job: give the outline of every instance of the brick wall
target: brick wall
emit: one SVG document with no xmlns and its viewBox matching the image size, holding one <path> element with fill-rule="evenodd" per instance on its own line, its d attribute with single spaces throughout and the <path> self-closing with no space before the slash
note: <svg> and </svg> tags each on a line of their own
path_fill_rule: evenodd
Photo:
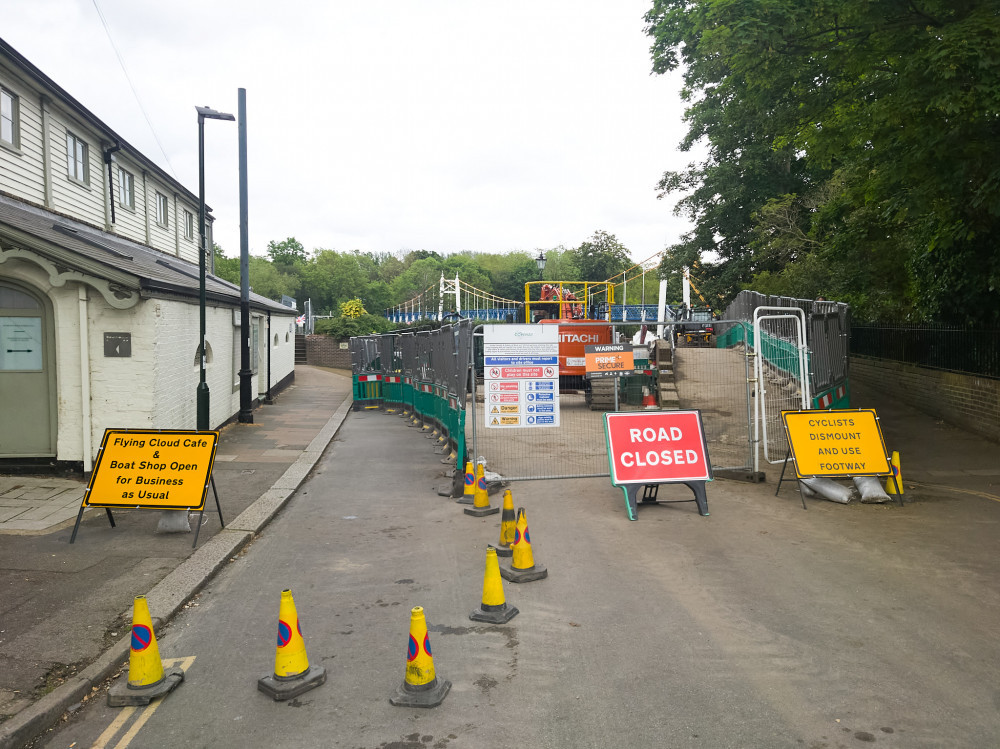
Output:
<svg viewBox="0 0 1000 749">
<path fill-rule="evenodd" d="M 351 370 L 351 365 L 350 349 L 340 348 L 341 342 L 327 335 L 308 335 L 306 339 L 307 363 L 311 365 Z"/>
<path fill-rule="evenodd" d="M 852 356 L 850 360 L 850 378 L 897 398 L 921 411 L 1000 443 L 1000 380 L 925 368 L 910 364 L 868 357 Z"/>
</svg>

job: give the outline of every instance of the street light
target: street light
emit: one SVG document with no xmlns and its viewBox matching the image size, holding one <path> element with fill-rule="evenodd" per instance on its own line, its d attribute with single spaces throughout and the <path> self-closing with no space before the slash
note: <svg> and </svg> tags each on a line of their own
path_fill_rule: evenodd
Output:
<svg viewBox="0 0 1000 749">
<path fill-rule="evenodd" d="M 199 161 L 199 219 L 200 241 L 199 266 L 200 295 L 199 302 L 200 324 L 200 379 L 197 389 L 196 399 L 197 407 L 197 430 L 210 430 L 210 394 L 206 379 L 206 263 L 207 249 L 204 164 L 204 120 L 211 119 L 235 121 L 235 117 L 231 114 L 220 112 L 207 107 L 196 106 L 198 117 Z"/>
<path fill-rule="evenodd" d="M 543 272 L 546 264 L 546 258 L 543 251 L 540 250 L 539 255 L 535 260 L 540 274 Z"/>
</svg>

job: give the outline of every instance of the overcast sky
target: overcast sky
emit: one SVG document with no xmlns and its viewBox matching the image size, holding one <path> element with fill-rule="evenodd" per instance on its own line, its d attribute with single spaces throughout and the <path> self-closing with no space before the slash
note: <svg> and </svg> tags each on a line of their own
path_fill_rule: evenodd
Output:
<svg viewBox="0 0 1000 749">
<path fill-rule="evenodd" d="M 308 249 L 380 251 L 414 250 L 499 252 L 578 245 L 600 228 L 616 235 L 638 262 L 662 250 L 688 229 L 686 220 L 674 216 L 672 199 L 657 200 L 655 186 L 664 170 L 683 168 L 692 157 L 675 150 L 684 132 L 678 77 L 652 76 L 643 16 L 653 0 L 509 0 L 504 4 L 455 0 L 170 0 L 4 0 L 1 37 L 127 140 L 197 194 L 197 104 L 236 114 L 238 88 L 247 89 L 250 252 L 264 255 L 268 241 L 294 236 Z M 206 195 L 216 217 L 215 239 L 230 257 L 239 254 L 238 140 L 236 123 L 206 121 Z M 102 12 L 128 73 L 126 78 L 97 10 Z M 152 127 L 132 93 L 129 77 Z"/>
</svg>

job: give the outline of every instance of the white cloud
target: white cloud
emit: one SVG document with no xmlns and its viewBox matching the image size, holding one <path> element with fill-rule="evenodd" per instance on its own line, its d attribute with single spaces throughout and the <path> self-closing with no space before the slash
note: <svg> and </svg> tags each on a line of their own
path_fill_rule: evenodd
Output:
<svg viewBox="0 0 1000 749">
<path fill-rule="evenodd" d="M 664 170 L 683 167 L 690 158 L 675 151 L 684 131 L 677 78 L 650 75 L 649 45 L 642 18 L 651 0 L 514 0 L 502 5 L 435 0 L 364 3 L 341 0 L 171 2 L 158 4 L 121 0 L 97 0 L 157 134 L 154 138 L 131 92 L 91 0 L 7 0 L 3 38 L 118 133 L 197 192 L 196 104 L 237 114 L 237 88 L 247 89 L 250 251 L 262 255 L 269 241 L 294 236 L 307 247 L 395 251 L 401 249 L 504 251 L 578 244 L 600 228 L 615 234 L 639 261 L 662 249 L 688 229 L 687 221 L 672 214 L 672 202 L 656 200 L 655 185 Z M 208 122 L 206 126 L 206 193 L 217 219 L 216 239 L 230 256 L 240 250 L 236 123 Z"/>
</svg>

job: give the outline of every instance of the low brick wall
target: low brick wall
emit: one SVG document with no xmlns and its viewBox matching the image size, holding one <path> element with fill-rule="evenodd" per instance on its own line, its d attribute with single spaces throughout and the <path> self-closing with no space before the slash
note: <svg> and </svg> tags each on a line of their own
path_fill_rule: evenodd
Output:
<svg viewBox="0 0 1000 749">
<path fill-rule="evenodd" d="M 930 369 L 900 362 L 853 355 L 850 359 L 850 380 L 861 382 L 874 389 L 895 397 L 919 410 L 994 441 L 1000 442 L 1000 380 L 979 376 Z"/>
<path fill-rule="evenodd" d="M 308 335 L 306 339 L 306 345 L 307 363 L 311 365 L 351 370 L 351 357 L 349 348 L 341 348 L 341 342 L 325 335 Z"/>
</svg>

